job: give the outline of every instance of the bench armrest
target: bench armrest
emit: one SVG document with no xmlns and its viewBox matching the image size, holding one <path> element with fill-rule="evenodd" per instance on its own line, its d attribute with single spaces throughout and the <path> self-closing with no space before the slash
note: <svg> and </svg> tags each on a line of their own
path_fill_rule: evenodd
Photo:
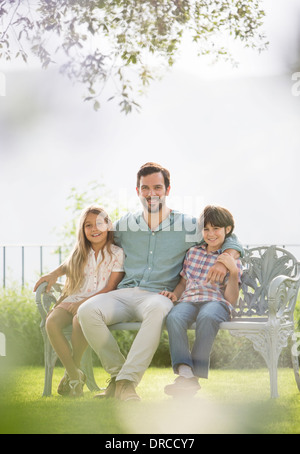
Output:
<svg viewBox="0 0 300 454">
<path fill-rule="evenodd" d="M 48 283 L 44 282 L 39 285 L 39 286 L 36 291 L 36 301 L 37 307 L 39 311 L 43 322 L 45 322 L 48 313 L 52 305 L 56 304 L 57 300 L 57 298 L 54 293 L 54 292 L 58 292 L 58 294 L 60 294 L 63 286 L 62 285 L 57 283 L 52 286 L 50 292 L 46 294 L 46 290 Z"/>
<path fill-rule="evenodd" d="M 271 281 L 268 294 L 269 313 L 269 317 L 275 319 L 273 318 L 281 319 L 283 318 L 287 321 L 293 322 L 293 316 L 299 290 L 300 282 L 300 274 L 299 271 L 296 277 L 290 277 L 281 275 L 276 277 Z"/>
</svg>

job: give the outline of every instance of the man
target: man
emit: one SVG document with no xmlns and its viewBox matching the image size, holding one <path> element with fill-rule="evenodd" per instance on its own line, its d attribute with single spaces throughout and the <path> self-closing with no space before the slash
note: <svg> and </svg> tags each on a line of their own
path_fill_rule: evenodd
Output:
<svg viewBox="0 0 300 454">
<path fill-rule="evenodd" d="M 128 213 L 116 222 L 114 235 L 116 244 L 124 249 L 125 257 L 125 276 L 116 290 L 104 295 L 98 295 L 91 298 L 79 308 L 78 316 L 84 335 L 91 346 L 98 355 L 105 370 L 112 376 L 108 387 L 102 396 L 107 397 L 115 397 L 121 400 L 140 400 L 135 389 L 149 365 L 159 344 L 163 324 L 166 316 L 173 306 L 169 298 L 160 294 L 160 292 L 173 290 L 178 283 L 185 254 L 188 249 L 198 243 L 196 234 L 197 226 L 196 219 L 167 208 L 166 199 L 170 191 L 170 176 L 168 170 L 155 163 L 147 163 L 140 168 L 137 177 L 137 185 L 136 190 L 144 209 L 138 213 Z M 118 344 L 107 327 L 113 324 L 140 320 L 141 326 L 126 358 L 121 354 Z M 222 281 L 226 273 L 226 267 L 219 262 L 212 268 L 208 277 L 212 281 Z M 242 249 L 236 239 L 231 237 L 226 240 L 223 249 L 237 258 Z M 59 269 L 40 279 L 36 286 L 45 280 L 52 284 L 63 272 Z"/>
</svg>

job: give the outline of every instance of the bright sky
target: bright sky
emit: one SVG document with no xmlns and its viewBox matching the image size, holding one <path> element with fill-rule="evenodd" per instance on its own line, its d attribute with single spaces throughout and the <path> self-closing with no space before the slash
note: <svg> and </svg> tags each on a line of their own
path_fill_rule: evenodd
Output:
<svg viewBox="0 0 300 454">
<path fill-rule="evenodd" d="M 168 206 L 197 215 L 206 204 L 213 203 L 225 206 L 233 213 L 236 221 L 236 232 L 243 243 L 300 244 L 300 219 L 298 182 L 300 163 L 300 96 L 292 96 L 291 64 L 297 63 L 300 53 L 297 47 L 300 27 L 300 9 L 296 0 L 266 0 L 267 16 L 266 27 L 271 44 L 267 52 L 259 56 L 250 51 L 238 52 L 241 63 L 239 71 L 233 71 L 222 65 L 212 68 L 192 55 L 189 49 L 185 49 L 182 59 L 163 80 L 152 85 L 147 96 L 142 99 L 142 112 L 132 114 L 126 117 L 110 104 L 103 104 L 99 112 L 95 113 L 89 104 L 82 101 L 82 88 L 70 85 L 69 81 L 54 72 L 37 70 L 9 71 L 6 65 L 0 68 L 6 79 L 6 97 L 0 97 L 0 201 L 1 211 L 0 244 L 56 243 L 58 237 L 52 232 L 66 221 L 66 199 L 73 185 L 83 192 L 91 180 L 103 181 L 113 192 L 122 205 L 127 204 L 129 209 L 138 206 L 135 190 L 136 174 L 140 165 L 151 160 L 165 165 L 171 172 L 171 192 Z"/>
</svg>

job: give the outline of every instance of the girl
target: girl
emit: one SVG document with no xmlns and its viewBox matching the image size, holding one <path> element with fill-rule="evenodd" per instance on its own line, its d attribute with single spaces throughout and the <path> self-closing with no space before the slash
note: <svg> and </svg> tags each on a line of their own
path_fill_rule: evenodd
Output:
<svg viewBox="0 0 300 454">
<path fill-rule="evenodd" d="M 83 334 L 77 318 L 77 311 L 79 306 L 94 295 L 108 292 L 115 289 L 124 276 L 123 268 L 124 254 L 122 249 L 113 244 L 112 224 L 105 211 L 98 206 L 92 205 L 85 209 L 80 216 L 76 243 L 72 253 L 62 266 L 67 277 L 62 294 L 57 304 L 49 314 L 46 323 L 46 330 L 51 343 L 66 370 L 65 374 L 60 383 L 58 389 L 59 394 L 68 394 L 72 396 L 83 396 L 83 387 L 86 377 L 79 368 L 82 356 L 88 344 Z M 63 329 L 72 323 L 72 327 L 71 350 L 68 342 L 63 333 Z"/>
</svg>

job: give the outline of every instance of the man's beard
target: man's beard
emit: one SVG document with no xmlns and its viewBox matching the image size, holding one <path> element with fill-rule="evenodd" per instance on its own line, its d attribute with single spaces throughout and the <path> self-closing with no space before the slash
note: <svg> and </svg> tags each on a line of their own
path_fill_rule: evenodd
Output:
<svg viewBox="0 0 300 454">
<path fill-rule="evenodd" d="M 165 197 L 160 198 L 156 197 L 150 197 L 152 198 L 143 199 L 143 202 L 142 202 L 144 206 L 150 214 L 154 213 L 158 213 L 162 210 L 165 198 Z M 150 200 L 153 199 L 159 202 L 154 205 L 149 204 L 148 201 Z"/>
</svg>

